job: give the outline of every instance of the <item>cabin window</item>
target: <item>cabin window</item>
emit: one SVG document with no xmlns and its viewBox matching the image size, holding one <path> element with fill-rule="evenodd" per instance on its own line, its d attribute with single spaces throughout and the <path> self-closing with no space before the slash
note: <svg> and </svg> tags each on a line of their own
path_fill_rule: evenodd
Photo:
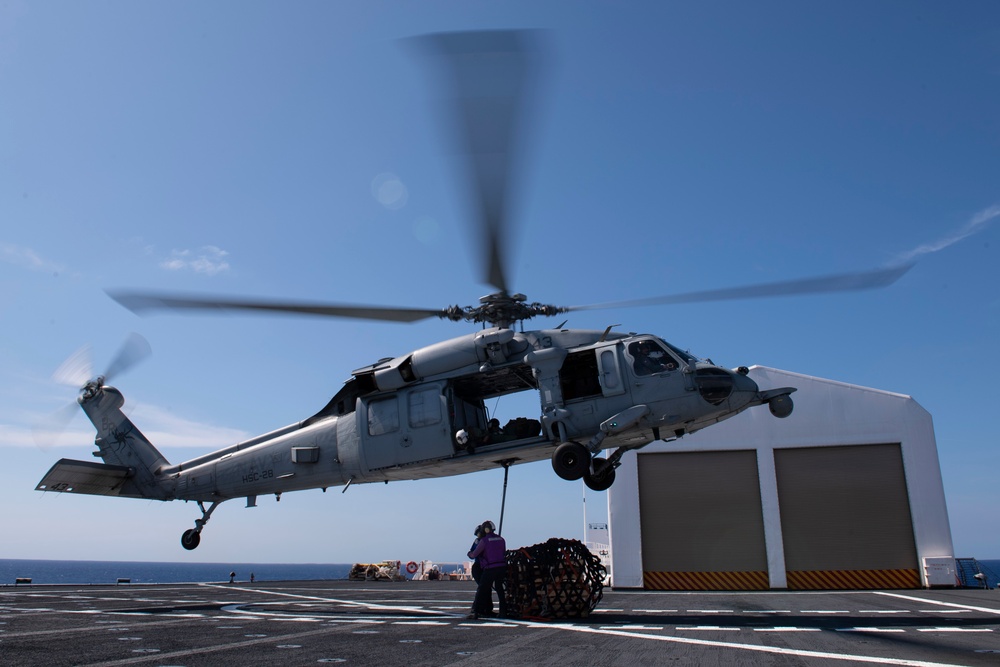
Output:
<svg viewBox="0 0 1000 667">
<path fill-rule="evenodd" d="M 416 428 L 429 426 L 440 423 L 442 418 L 441 405 L 441 394 L 437 388 L 428 390 L 416 391 L 410 394 L 408 398 L 409 425 Z"/>
<path fill-rule="evenodd" d="M 398 431 L 400 426 L 398 400 L 395 396 L 387 399 L 372 400 L 368 405 L 368 429 L 369 435 L 376 436 Z"/>
<path fill-rule="evenodd" d="M 615 362 L 615 351 L 612 349 L 603 349 L 600 354 L 600 363 L 602 370 L 603 383 L 605 392 L 613 393 L 620 385 L 620 380 Z"/>
<path fill-rule="evenodd" d="M 560 371 L 560 382 L 564 400 L 572 400 L 601 394 L 601 388 L 598 373 L 597 358 L 593 349 L 581 352 L 569 353 Z"/>
</svg>

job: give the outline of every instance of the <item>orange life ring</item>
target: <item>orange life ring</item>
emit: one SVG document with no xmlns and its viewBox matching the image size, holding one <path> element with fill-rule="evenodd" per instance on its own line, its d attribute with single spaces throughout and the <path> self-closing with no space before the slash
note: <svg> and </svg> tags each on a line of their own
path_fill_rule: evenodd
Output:
<svg viewBox="0 0 1000 667">
<path fill-rule="evenodd" d="M 418 569 L 417 563 L 413 561 L 407 562 L 406 569 L 407 573 L 412 574 L 416 573 Z"/>
</svg>

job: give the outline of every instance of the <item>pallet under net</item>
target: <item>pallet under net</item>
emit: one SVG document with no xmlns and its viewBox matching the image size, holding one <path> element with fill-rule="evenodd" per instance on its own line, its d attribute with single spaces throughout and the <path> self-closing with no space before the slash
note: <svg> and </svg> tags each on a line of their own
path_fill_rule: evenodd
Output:
<svg viewBox="0 0 1000 667">
<path fill-rule="evenodd" d="M 553 538 L 543 543 L 507 552 L 507 576 L 505 588 L 508 614 L 513 617 L 554 619 L 587 617 L 596 607 L 603 595 L 603 582 L 607 572 L 599 558 L 591 553 L 584 544 L 576 540 Z"/>
</svg>

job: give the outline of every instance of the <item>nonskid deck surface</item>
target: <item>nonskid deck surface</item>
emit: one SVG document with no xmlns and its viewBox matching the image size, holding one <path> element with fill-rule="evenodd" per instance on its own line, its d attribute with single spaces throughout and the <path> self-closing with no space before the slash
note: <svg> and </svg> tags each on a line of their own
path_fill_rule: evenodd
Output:
<svg viewBox="0 0 1000 667">
<path fill-rule="evenodd" d="M 0 661 L 5 665 L 217 665 L 338 663 L 348 665 L 628 665 L 678 664 L 805 665 L 1000 665 L 1000 591 L 972 590 L 817 592 L 703 593 L 608 591 L 594 614 L 586 620 L 555 622 L 466 619 L 475 588 L 471 582 L 401 582 L 300 581 L 249 583 L 0 587 Z"/>
</svg>

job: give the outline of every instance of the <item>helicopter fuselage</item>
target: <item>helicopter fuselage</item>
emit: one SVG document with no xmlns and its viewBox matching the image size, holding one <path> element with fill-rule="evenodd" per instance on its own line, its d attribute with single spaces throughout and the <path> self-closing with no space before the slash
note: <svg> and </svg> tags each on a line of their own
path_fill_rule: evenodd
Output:
<svg viewBox="0 0 1000 667">
<path fill-rule="evenodd" d="M 765 402 L 777 417 L 787 416 L 792 410 L 789 387 L 761 391 L 744 368 L 731 371 L 695 357 L 651 335 L 572 330 L 517 331 L 495 327 L 425 347 L 400 357 L 388 358 L 357 370 L 323 409 L 308 419 L 172 466 L 122 412 L 123 395 L 100 378 L 86 385 L 78 400 L 97 430 L 95 454 L 104 464 L 64 459 L 56 464 L 36 487 L 41 490 L 199 502 L 203 515 L 181 540 L 186 549 L 196 548 L 204 525 L 220 501 L 242 497 L 253 507 L 258 496 L 310 489 L 449 476 L 551 458 L 555 473 L 566 480 L 582 479 L 595 491 L 609 488 L 622 455 L 656 440 L 671 440 L 699 430 Z M 521 392 L 537 392 L 538 413 L 511 418 L 504 426 L 488 412 L 486 401 Z M 614 447 L 607 460 L 595 455 Z"/>
<path fill-rule="evenodd" d="M 675 349 L 654 337 L 590 331 L 551 330 L 516 333 L 508 329 L 488 329 L 360 368 L 324 410 L 305 421 L 158 472 L 176 498 L 209 501 L 355 483 L 398 481 L 445 476 L 550 458 L 557 444 L 578 441 L 594 453 L 613 447 L 635 449 L 658 439 L 671 439 L 696 431 L 764 401 L 756 384 L 744 374 L 718 367 Z M 539 393 L 539 414 L 512 420 L 491 430 L 486 400 L 531 389 Z"/>
</svg>

